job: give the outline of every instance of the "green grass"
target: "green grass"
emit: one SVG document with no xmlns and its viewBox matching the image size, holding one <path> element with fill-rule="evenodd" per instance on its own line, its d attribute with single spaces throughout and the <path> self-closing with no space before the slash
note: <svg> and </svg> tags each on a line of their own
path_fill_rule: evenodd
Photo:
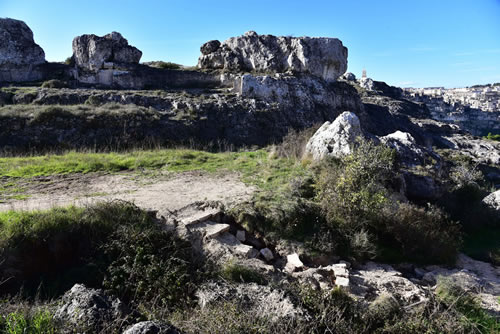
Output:
<svg viewBox="0 0 500 334">
<path fill-rule="evenodd" d="M 184 149 L 163 149 L 159 150 L 133 151 L 125 153 L 93 153 L 71 152 L 60 155 L 48 155 L 28 157 L 10 157 L 0 158 L 0 176 L 15 178 L 31 178 L 39 176 L 46 176 L 76 173 L 109 172 L 155 170 L 174 172 L 199 171 L 213 172 L 226 171 L 241 172 L 244 181 L 257 185 L 261 189 L 272 189 L 287 182 L 291 176 L 303 175 L 306 171 L 305 167 L 291 159 L 277 158 L 270 157 L 269 153 L 265 150 L 238 152 L 213 153 Z"/>
<path fill-rule="evenodd" d="M 35 314 L 29 315 L 24 314 L 21 312 L 12 312 L 6 315 L 0 317 L 0 329 L 2 333 L 15 334 L 51 334 L 56 333 L 56 326 L 52 314 L 47 310 L 38 310 Z"/>
<path fill-rule="evenodd" d="M 234 282 L 245 283 L 249 283 L 253 282 L 262 285 L 266 285 L 266 278 L 259 272 L 255 269 L 250 268 L 239 264 L 231 263 L 227 263 L 222 269 L 220 273 L 223 278 Z"/>
<path fill-rule="evenodd" d="M 500 134 L 496 134 L 488 133 L 488 135 L 484 137 L 487 139 L 495 141 L 500 141 Z"/>
</svg>

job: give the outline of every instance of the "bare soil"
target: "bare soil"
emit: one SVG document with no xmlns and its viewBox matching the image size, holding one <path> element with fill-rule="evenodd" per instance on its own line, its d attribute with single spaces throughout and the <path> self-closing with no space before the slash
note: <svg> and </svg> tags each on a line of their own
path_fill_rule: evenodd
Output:
<svg viewBox="0 0 500 334">
<path fill-rule="evenodd" d="M 110 174 L 99 173 L 63 175 L 35 178 L 25 181 L 6 179 L 0 180 L 0 185 L 15 182 L 17 188 L 22 189 L 21 195 L 27 195 L 27 199 L 17 199 L 6 196 L 0 199 L 0 211 L 15 210 L 41 210 L 70 205 L 83 206 L 100 201 L 123 200 L 133 202 L 141 208 L 157 210 L 161 213 L 176 210 L 196 201 L 220 201 L 227 206 L 250 198 L 255 188 L 240 181 L 237 173 L 209 173 L 196 171 L 183 173 L 151 174 L 126 173 Z"/>
</svg>

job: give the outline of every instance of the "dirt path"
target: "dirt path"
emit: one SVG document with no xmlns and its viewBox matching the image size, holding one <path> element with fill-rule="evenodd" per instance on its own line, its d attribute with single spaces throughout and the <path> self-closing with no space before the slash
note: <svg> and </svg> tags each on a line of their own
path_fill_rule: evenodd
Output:
<svg viewBox="0 0 500 334">
<path fill-rule="evenodd" d="M 157 210 L 161 213 L 178 209 L 195 201 L 210 200 L 220 201 L 227 205 L 250 198 L 254 188 L 245 184 L 239 180 L 238 175 L 233 173 L 217 174 L 211 174 L 203 172 L 187 172 L 185 173 L 170 174 L 140 175 L 132 173 L 108 174 L 95 174 L 60 176 L 37 178 L 18 186 L 24 189 L 22 194 L 30 196 L 23 200 L 6 198 L 0 205 L 0 211 L 13 210 L 33 210 L 48 209 L 53 207 L 73 205 L 82 206 L 101 201 L 106 201 L 116 199 L 131 201 L 143 208 Z"/>
</svg>

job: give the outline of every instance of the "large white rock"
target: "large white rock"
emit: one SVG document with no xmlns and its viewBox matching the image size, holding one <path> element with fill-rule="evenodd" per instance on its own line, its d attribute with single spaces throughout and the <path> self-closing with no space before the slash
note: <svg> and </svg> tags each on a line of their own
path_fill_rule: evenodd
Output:
<svg viewBox="0 0 500 334">
<path fill-rule="evenodd" d="M 0 18 L 0 66 L 5 65 L 36 65 L 45 63 L 45 55 L 43 50 L 39 45 L 34 42 L 33 33 L 29 27 L 23 21 L 7 18 Z"/>
<path fill-rule="evenodd" d="M 351 153 L 352 147 L 355 143 L 357 138 L 363 136 L 359 119 L 354 113 L 346 111 L 337 117 L 333 123 L 327 122 L 324 123 L 309 140 L 306 146 L 306 154 L 310 154 L 316 161 L 327 156 L 336 157 L 340 157 Z"/>
<path fill-rule="evenodd" d="M 108 69 L 113 63 L 128 64 L 126 63 L 137 64 L 142 56 L 142 52 L 136 48 L 129 45 L 127 40 L 118 32 L 113 32 L 102 37 L 94 35 L 84 35 L 75 37 L 72 43 L 73 53 L 73 57 L 76 63 L 79 67 L 94 71 L 102 69 L 106 62 Z"/>
<path fill-rule="evenodd" d="M 305 266 L 304 265 L 300 259 L 298 254 L 296 253 L 294 253 L 287 256 L 287 264 L 286 262 L 285 270 L 290 273 L 292 273 L 299 269 L 303 268 Z"/>
<path fill-rule="evenodd" d="M 199 68 L 214 69 L 222 69 L 239 72 L 251 71 L 280 73 L 285 72 L 291 72 L 306 73 L 317 76 L 329 81 L 334 81 L 347 70 L 347 59 L 348 51 L 341 41 L 335 38 L 289 37 L 266 35 L 258 35 L 255 31 L 250 31 L 241 36 L 230 38 L 222 43 L 215 41 L 210 41 L 201 46 L 201 54 L 198 63 Z"/>
<path fill-rule="evenodd" d="M 425 149 L 419 146 L 411 134 L 404 132 L 398 130 L 398 131 L 379 138 L 383 143 L 392 148 L 395 149 L 402 162 L 409 167 L 424 164 L 425 160 Z"/>
<path fill-rule="evenodd" d="M 485 197 L 482 201 L 484 204 L 493 210 L 498 214 L 500 215 L 500 190 L 498 190 L 494 192 Z"/>
</svg>

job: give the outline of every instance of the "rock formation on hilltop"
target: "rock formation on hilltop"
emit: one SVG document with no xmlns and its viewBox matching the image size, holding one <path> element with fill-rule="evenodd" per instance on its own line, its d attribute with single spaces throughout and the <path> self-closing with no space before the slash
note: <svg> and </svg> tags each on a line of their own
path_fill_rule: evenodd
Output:
<svg viewBox="0 0 500 334">
<path fill-rule="evenodd" d="M 45 63 L 45 55 L 43 50 L 39 45 L 34 42 L 33 33 L 29 27 L 23 21 L 7 18 L 3 19 L 0 19 L 0 67 L 7 64 L 12 65 L 36 65 Z"/>
<path fill-rule="evenodd" d="M 142 52 L 136 48 L 129 45 L 127 40 L 118 32 L 113 32 L 102 37 L 97 36 L 92 34 L 79 36 L 75 37 L 72 44 L 74 60 L 79 67 L 93 71 L 96 71 L 104 67 L 106 63 L 133 64 L 137 64 L 142 56 Z"/>
<path fill-rule="evenodd" d="M 22 21 L 8 18 L 0 18 L 0 81 L 21 81 L 36 80 L 40 79 L 41 74 L 33 70 L 35 66 L 45 63 L 45 55 L 43 50 L 39 45 L 34 42 L 33 33 L 29 27 Z"/>
<path fill-rule="evenodd" d="M 239 72 L 248 71 L 282 73 L 282 72 L 305 73 L 320 77 L 329 81 L 334 81 L 347 70 L 347 48 L 343 46 L 341 41 L 335 38 L 289 37 L 266 35 L 259 35 L 253 31 L 249 31 L 242 36 L 232 37 L 222 43 L 218 41 L 210 41 L 201 46 L 202 54 L 199 59 L 198 66 L 205 69 L 221 69 Z"/>
</svg>

